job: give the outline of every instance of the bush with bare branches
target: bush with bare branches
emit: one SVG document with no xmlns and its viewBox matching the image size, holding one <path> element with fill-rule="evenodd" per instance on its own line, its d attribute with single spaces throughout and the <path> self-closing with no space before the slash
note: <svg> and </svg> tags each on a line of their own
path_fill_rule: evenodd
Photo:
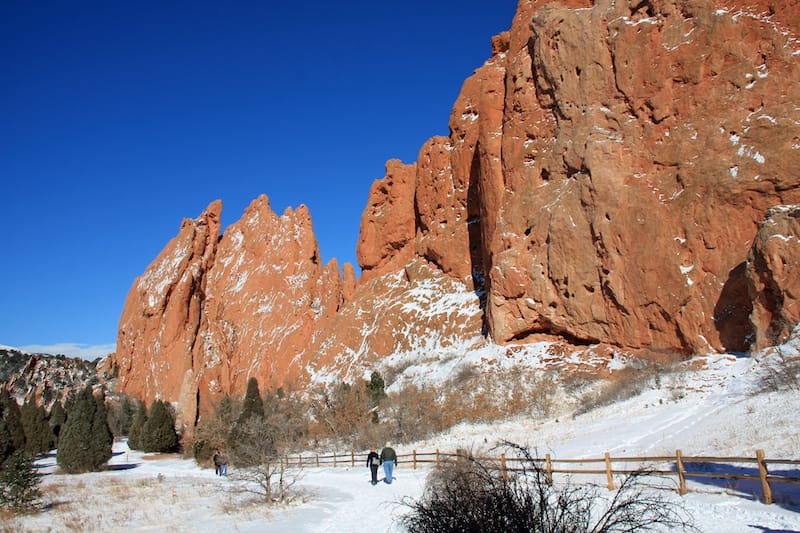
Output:
<svg viewBox="0 0 800 533">
<path fill-rule="evenodd" d="M 231 479 L 238 482 L 233 485 L 234 490 L 255 494 L 263 498 L 266 503 L 283 502 L 290 501 L 293 496 L 292 489 L 299 478 L 299 467 L 289 468 L 286 459 L 289 449 L 283 437 L 285 428 L 274 420 L 259 416 L 251 416 L 236 424 L 234 429 L 236 442 L 229 442 L 229 453 L 232 464 L 236 467 L 231 474 Z"/>
<path fill-rule="evenodd" d="M 661 530 L 697 531 L 691 523 L 691 518 L 682 506 L 667 499 L 662 493 L 648 486 L 640 474 L 628 475 L 610 498 L 602 497 L 597 487 L 591 485 L 577 486 L 568 483 L 558 486 L 553 485 L 526 448 L 506 443 L 524 459 L 522 471 L 507 476 L 492 462 L 482 462 L 466 454 L 454 464 L 441 465 L 431 473 L 422 499 L 402 502 L 412 510 L 400 520 L 410 533 L 429 533 L 445 531 L 478 531 L 489 533 L 541 532 L 546 533 L 575 533 L 579 532 L 606 533 Z"/>
<path fill-rule="evenodd" d="M 765 355 L 760 361 L 763 368 L 763 374 L 761 380 L 761 387 L 764 392 L 774 392 L 786 390 L 796 391 L 800 391 L 800 354 L 795 350 L 791 350 L 784 346 L 776 346 L 769 349 Z"/>
</svg>

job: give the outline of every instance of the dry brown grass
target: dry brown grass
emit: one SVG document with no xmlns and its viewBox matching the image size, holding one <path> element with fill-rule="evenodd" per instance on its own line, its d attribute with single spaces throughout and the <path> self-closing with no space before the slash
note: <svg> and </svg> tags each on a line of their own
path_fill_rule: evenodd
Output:
<svg viewBox="0 0 800 533">
<path fill-rule="evenodd" d="M 557 386 L 554 376 L 531 370 L 516 369 L 481 372 L 473 367 L 465 366 L 458 370 L 448 381 L 441 385 L 423 387 L 412 385 L 391 394 L 384 415 L 383 432 L 396 441 L 403 442 L 422 439 L 463 422 L 488 422 L 524 414 L 539 418 L 549 416 L 554 409 Z"/>
</svg>

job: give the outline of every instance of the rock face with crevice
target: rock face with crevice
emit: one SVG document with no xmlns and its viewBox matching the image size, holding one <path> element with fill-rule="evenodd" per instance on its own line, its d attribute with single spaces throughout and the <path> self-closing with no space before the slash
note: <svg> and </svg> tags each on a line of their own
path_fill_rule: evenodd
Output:
<svg viewBox="0 0 800 533">
<path fill-rule="evenodd" d="M 766 219 L 757 233 L 747 261 L 747 278 L 750 298 L 753 303 L 751 318 L 754 336 L 753 347 L 759 349 L 786 341 L 794 328 L 800 321 L 800 205 L 772 207 L 766 214 Z"/>
<path fill-rule="evenodd" d="M 521 0 L 510 30 L 492 38 L 492 56 L 465 81 L 449 118 L 450 135 L 434 137 L 422 145 L 417 162 L 388 161 L 385 177 L 373 183 L 362 219 L 357 254 L 362 273 L 357 283 L 352 266 L 322 265 L 306 207 L 276 215 L 262 196 L 219 238 L 219 205 L 215 203 L 195 221 L 186 221 L 179 234 L 133 286 L 121 318 L 116 361 L 122 388 L 139 396 L 179 401 L 186 416 L 195 416 L 223 394 L 241 394 L 250 375 L 269 385 L 361 375 L 383 357 L 408 350 L 468 350 L 487 342 L 506 343 L 556 339 L 576 345 L 601 344 L 649 357 L 672 358 L 713 351 L 741 351 L 779 341 L 797 321 L 798 254 L 795 210 L 773 207 L 800 204 L 800 11 L 797 0 L 743 1 L 546 2 Z"/>
<path fill-rule="evenodd" d="M 767 208 L 800 199 L 797 169 L 800 165 L 800 94 L 796 2 L 774 2 L 767 13 L 758 4 L 692 1 L 521 3 L 511 31 L 493 38 L 493 56 L 465 82 L 450 119 L 451 136 L 432 138 L 419 152 L 414 193 L 416 253 L 450 275 L 487 290 L 486 325 L 497 343 L 529 339 L 540 334 L 556 334 L 575 343 L 609 343 L 658 354 L 686 355 L 711 350 L 746 350 L 751 336 L 748 295 L 742 266 Z M 391 260 L 384 258 L 385 268 L 371 262 L 366 271 L 370 276 L 393 269 Z M 365 215 L 362 232 L 377 222 Z M 410 248 L 407 229 L 402 254 Z"/>
</svg>

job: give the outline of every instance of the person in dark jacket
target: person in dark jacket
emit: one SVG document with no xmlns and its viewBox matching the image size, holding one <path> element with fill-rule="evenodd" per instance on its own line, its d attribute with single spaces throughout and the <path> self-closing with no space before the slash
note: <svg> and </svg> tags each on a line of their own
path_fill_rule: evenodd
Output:
<svg viewBox="0 0 800 533">
<path fill-rule="evenodd" d="M 219 451 L 216 451 L 213 456 L 212 460 L 215 468 L 215 473 L 218 477 L 219 476 L 221 471 L 222 459 L 221 455 Z"/>
<path fill-rule="evenodd" d="M 369 454 L 367 458 L 366 465 L 370 468 L 371 474 L 371 481 L 372 485 L 376 485 L 378 483 L 377 474 L 380 461 L 379 455 L 376 452 L 376 448 L 372 447 Z"/>
<path fill-rule="evenodd" d="M 391 485 L 393 478 L 393 470 L 397 462 L 397 455 L 395 451 L 391 446 L 391 443 L 387 442 L 383 448 L 380 455 L 380 461 L 384 468 L 385 477 L 384 482 Z"/>
</svg>

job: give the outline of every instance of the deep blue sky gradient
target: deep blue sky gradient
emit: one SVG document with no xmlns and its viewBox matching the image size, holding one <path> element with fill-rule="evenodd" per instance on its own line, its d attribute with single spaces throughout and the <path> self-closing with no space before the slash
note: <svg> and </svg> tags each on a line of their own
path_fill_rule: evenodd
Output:
<svg viewBox="0 0 800 533">
<path fill-rule="evenodd" d="M 266 194 L 277 214 L 304 203 L 309 207 L 323 260 L 354 261 L 359 224 L 372 181 L 383 176 L 385 161 L 393 157 L 412 163 L 427 137 L 448 133 L 448 116 L 464 80 L 491 55 L 490 37 L 509 28 L 517 2 L 513 0 L 474 1 L 470 0 L 374 2 L 49 1 L 8 0 L 0 3 L 0 179 L 5 221 L 0 269 L 0 345 L 22 346 L 73 343 L 90 346 L 115 343 L 119 316 L 130 286 L 179 229 L 182 218 L 195 218 L 216 198 L 223 200 L 223 229 L 240 218 L 246 206 L 261 193 Z"/>
</svg>

